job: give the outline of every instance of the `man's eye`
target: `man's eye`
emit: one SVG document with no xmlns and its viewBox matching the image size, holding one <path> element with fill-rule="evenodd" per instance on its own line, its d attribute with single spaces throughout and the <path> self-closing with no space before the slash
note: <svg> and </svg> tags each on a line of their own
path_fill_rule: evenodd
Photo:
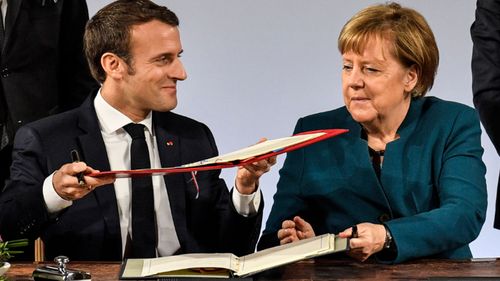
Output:
<svg viewBox="0 0 500 281">
<path fill-rule="evenodd" d="M 345 70 L 351 70 L 352 68 L 352 66 L 348 65 L 343 65 L 342 69 Z"/>
<path fill-rule="evenodd" d="M 162 62 L 168 62 L 169 60 L 170 59 L 166 56 L 162 56 L 158 58 L 157 61 Z"/>
</svg>

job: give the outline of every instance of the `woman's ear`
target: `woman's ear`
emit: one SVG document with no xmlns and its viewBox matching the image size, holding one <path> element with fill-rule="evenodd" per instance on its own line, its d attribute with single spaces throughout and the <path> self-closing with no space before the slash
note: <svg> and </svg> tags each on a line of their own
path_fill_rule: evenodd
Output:
<svg viewBox="0 0 500 281">
<path fill-rule="evenodd" d="M 417 84 L 418 80 L 418 74 L 417 69 L 415 65 L 412 65 L 412 66 L 408 68 L 405 79 L 404 84 L 404 88 L 405 92 L 409 93 L 413 91 Z"/>
</svg>

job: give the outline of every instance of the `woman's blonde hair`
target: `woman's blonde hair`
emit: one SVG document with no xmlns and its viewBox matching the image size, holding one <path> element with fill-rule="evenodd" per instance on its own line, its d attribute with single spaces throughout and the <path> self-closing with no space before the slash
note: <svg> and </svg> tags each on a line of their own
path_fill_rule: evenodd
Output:
<svg viewBox="0 0 500 281">
<path fill-rule="evenodd" d="M 338 38 L 338 48 L 341 54 L 350 51 L 360 54 L 366 46 L 369 39 L 375 37 L 386 39 L 393 43 L 392 54 L 406 67 L 415 66 L 418 76 L 418 81 L 415 87 L 411 93 L 413 97 L 423 97 L 432 87 L 439 63 L 439 53 L 433 33 L 425 19 L 422 15 L 413 9 L 401 7 L 398 3 L 388 3 L 368 7 L 362 10 L 352 17 L 344 26 Z"/>
</svg>

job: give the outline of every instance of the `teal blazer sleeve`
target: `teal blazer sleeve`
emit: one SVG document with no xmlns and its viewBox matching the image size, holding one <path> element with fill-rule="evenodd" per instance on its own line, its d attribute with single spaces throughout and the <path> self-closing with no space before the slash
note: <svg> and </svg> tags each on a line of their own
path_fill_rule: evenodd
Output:
<svg viewBox="0 0 500 281">
<path fill-rule="evenodd" d="M 470 258 L 471 254 L 468 244 L 477 237 L 485 219 L 487 200 L 485 177 L 486 170 L 481 158 L 483 153 L 480 140 L 481 132 L 477 114 L 472 107 L 429 97 L 413 100 L 408 113 L 398 132 L 401 137 L 387 145 L 381 175 L 379 181 L 371 165 L 366 141 L 361 138 L 361 126 L 352 119 L 345 108 L 317 114 L 300 119 L 296 126 L 295 133 L 308 130 L 334 128 L 348 128 L 350 132 L 288 154 L 282 169 L 272 209 L 258 247 L 262 249 L 279 244 L 276 234 L 283 220 L 290 219 L 297 215 L 301 216 L 312 225 L 317 235 L 325 233 L 337 233 L 355 224 L 366 222 L 386 224 L 392 233 L 397 249 L 395 259 L 387 262 L 397 263 L 412 259 L 426 257 L 461 259 Z"/>
</svg>

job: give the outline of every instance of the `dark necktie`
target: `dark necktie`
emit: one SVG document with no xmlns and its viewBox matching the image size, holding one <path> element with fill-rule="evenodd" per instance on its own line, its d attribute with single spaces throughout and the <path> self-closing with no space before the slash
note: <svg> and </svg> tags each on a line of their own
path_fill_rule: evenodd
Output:
<svg viewBox="0 0 500 281">
<path fill-rule="evenodd" d="M 132 252 L 130 257 L 139 258 L 145 258 L 156 257 L 156 229 L 152 180 L 148 175 L 143 177 L 132 177 Z M 150 168 L 150 163 L 149 154 L 144 132 L 144 125 L 131 123 L 123 127 L 132 138 L 132 141 L 130 153 L 131 157 L 131 169 L 145 169 Z"/>
</svg>

